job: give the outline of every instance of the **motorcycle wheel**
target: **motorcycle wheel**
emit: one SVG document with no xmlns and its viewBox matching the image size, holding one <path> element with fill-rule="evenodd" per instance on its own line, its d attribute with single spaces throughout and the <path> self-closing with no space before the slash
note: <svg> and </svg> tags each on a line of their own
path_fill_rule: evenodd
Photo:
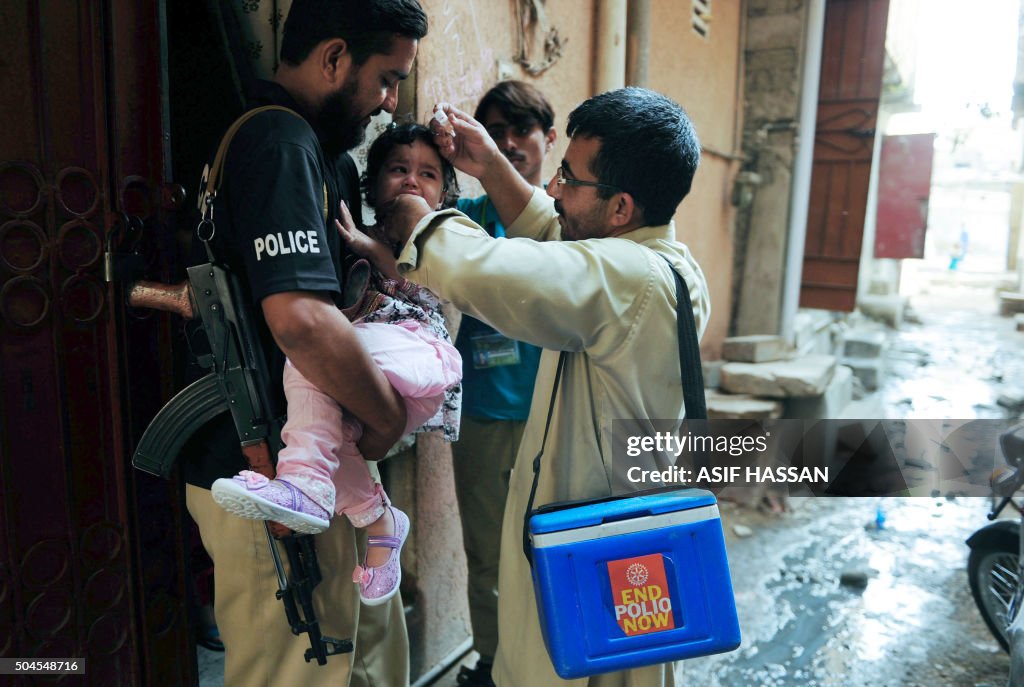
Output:
<svg viewBox="0 0 1024 687">
<path fill-rule="evenodd" d="M 1020 600 L 1019 581 L 1021 572 L 1018 560 L 1018 551 L 1016 546 L 1002 546 L 995 542 L 992 547 L 972 549 L 969 556 L 967 568 L 971 591 L 977 606 L 986 624 L 1003 649 L 1009 653 L 1007 630 L 1020 608 Z"/>
</svg>

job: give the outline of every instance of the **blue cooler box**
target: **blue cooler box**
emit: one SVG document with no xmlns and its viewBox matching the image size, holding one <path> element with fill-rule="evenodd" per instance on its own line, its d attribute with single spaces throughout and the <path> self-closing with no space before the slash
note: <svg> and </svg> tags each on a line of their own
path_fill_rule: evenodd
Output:
<svg viewBox="0 0 1024 687">
<path fill-rule="evenodd" d="M 533 555 L 533 578 L 544 639 L 556 673 L 566 679 L 729 651 L 739 647 L 740 633 L 718 507 L 714 494 L 697 488 L 672 492 L 616 499 L 534 514 L 529 520 Z"/>
</svg>

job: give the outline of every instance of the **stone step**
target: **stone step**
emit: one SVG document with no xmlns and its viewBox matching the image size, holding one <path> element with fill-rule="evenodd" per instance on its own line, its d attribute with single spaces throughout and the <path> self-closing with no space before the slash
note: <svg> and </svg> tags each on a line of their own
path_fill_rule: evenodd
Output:
<svg viewBox="0 0 1024 687">
<path fill-rule="evenodd" d="M 710 390 L 706 395 L 708 418 L 712 420 L 723 419 L 743 419 L 762 420 L 777 419 L 783 416 L 783 404 L 779 401 L 770 399 L 760 398 L 745 394 L 726 394 Z"/>
<path fill-rule="evenodd" d="M 845 365 L 837 365 L 832 379 L 821 396 L 806 398 L 790 398 L 785 400 L 784 417 L 788 419 L 833 419 L 841 416 L 844 409 L 849 405 L 853 398 L 854 375 L 852 369 Z"/>
<path fill-rule="evenodd" d="M 870 318 L 884 323 L 893 329 L 898 329 L 903 321 L 903 313 L 906 303 L 906 298 L 897 295 L 883 296 L 865 295 L 857 299 L 857 308 L 861 313 Z"/>
<path fill-rule="evenodd" d="M 722 346 L 722 357 L 725 361 L 756 363 L 780 360 L 786 358 L 790 352 L 786 342 L 780 337 L 772 335 L 752 335 L 726 338 Z"/>
<path fill-rule="evenodd" d="M 841 364 L 849 367 L 852 371 L 854 376 L 859 379 L 865 390 L 870 391 L 874 391 L 879 387 L 883 374 L 883 361 L 879 359 L 851 358 L 844 358 Z"/>
<path fill-rule="evenodd" d="M 848 358 L 879 358 L 884 350 L 887 339 L 886 334 L 880 330 L 856 329 L 845 334 L 843 345 L 843 355 Z"/>
<path fill-rule="evenodd" d="M 831 354 L 835 352 L 833 348 L 832 333 L 834 322 L 833 314 L 829 311 L 813 309 L 800 309 L 795 318 L 793 329 L 793 341 L 798 355 L 823 354 Z"/>
<path fill-rule="evenodd" d="M 707 389 L 715 389 L 720 386 L 721 368 L 726 362 L 722 360 L 715 360 L 713 361 L 702 361 L 702 369 L 704 381 L 704 387 Z"/>
<path fill-rule="evenodd" d="M 1000 306 L 1000 315 L 1007 317 L 1019 313 L 1024 313 L 1024 293 L 1014 292 L 1002 292 L 999 294 Z"/>
<path fill-rule="evenodd" d="M 836 357 L 828 355 L 810 355 L 783 361 L 760 363 L 731 362 L 724 365 L 721 372 L 721 390 L 736 394 L 746 394 L 771 398 L 795 398 L 820 396 L 832 379 L 836 366 Z"/>
</svg>

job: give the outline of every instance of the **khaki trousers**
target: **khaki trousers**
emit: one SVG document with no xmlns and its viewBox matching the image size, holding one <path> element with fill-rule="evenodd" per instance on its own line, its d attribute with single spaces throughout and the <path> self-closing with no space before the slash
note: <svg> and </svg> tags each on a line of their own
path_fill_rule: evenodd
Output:
<svg viewBox="0 0 1024 687">
<path fill-rule="evenodd" d="M 452 445 L 454 475 L 468 569 L 467 590 L 475 650 L 486 659 L 494 659 L 498 643 L 497 594 L 501 532 L 510 474 L 525 427 L 525 421 L 496 420 L 462 416 L 459 441 Z"/>
<path fill-rule="evenodd" d="M 281 687 L 300 684 L 304 687 L 402 687 L 409 684 L 409 649 L 404 613 L 399 595 L 380 607 L 361 606 L 351 575 L 363 543 L 346 519 L 334 518 L 329 529 L 316 537 L 316 548 L 323 580 L 314 590 L 314 607 L 324 636 L 354 639 L 355 652 L 328 657 L 326 665 L 304 662 L 304 652 L 309 646 L 308 635 L 292 635 L 281 600 L 276 600 L 277 580 L 263 522 L 243 519 L 225 512 L 213 501 L 210 491 L 187 484 L 186 499 L 189 512 L 198 525 L 203 543 L 214 564 L 215 617 L 226 648 L 224 684 L 233 687 Z"/>
</svg>

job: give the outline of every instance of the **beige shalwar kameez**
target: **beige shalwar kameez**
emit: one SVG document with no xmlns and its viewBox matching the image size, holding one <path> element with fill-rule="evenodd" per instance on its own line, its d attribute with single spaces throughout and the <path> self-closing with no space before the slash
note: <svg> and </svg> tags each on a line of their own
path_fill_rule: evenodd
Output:
<svg viewBox="0 0 1024 687">
<path fill-rule="evenodd" d="M 619 237 L 560 242 L 560 226 L 550 198 L 539 188 L 515 222 L 507 226 L 508 239 L 493 239 L 455 210 L 431 213 L 416 225 L 398 260 L 405 276 L 451 301 L 460 310 L 490 324 L 505 335 L 544 347 L 531 412 L 512 476 L 503 527 L 499 587 L 499 645 L 493 673 L 498 687 L 545 687 L 549 685 L 585 685 L 605 687 L 670 687 L 681 684 L 681 664 L 666 664 L 565 682 L 556 675 L 542 641 L 529 566 L 522 551 L 522 524 L 532 479 L 532 460 L 540 448 L 559 351 L 569 352 L 551 425 L 535 506 L 555 501 L 609 495 L 612 487 L 611 441 L 612 419 L 681 419 L 684 413 L 677 346 L 675 281 L 663 256 L 667 256 L 688 286 L 699 333 L 704 331 L 710 310 L 706 280 L 686 246 L 675 241 L 675 224 L 641 228 Z"/>
</svg>

